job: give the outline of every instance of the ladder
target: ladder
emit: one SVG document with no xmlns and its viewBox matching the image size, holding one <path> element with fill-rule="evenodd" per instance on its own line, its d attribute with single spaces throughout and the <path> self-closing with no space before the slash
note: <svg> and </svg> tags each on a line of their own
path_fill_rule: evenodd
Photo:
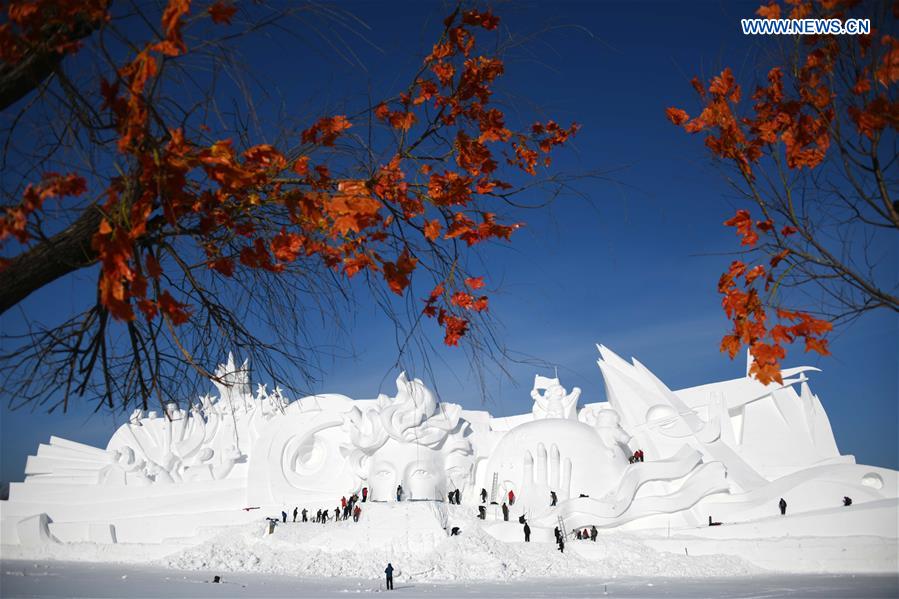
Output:
<svg viewBox="0 0 899 599">
<path fill-rule="evenodd" d="M 491 491 L 490 498 L 490 503 L 497 503 L 498 479 L 498 473 L 494 472 L 493 474 Z"/>
<path fill-rule="evenodd" d="M 564 540 L 568 541 L 568 534 L 565 526 L 563 517 L 560 515 L 558 515 L 557 518 L 558 527 L 562 536 Z"/>
</svg>

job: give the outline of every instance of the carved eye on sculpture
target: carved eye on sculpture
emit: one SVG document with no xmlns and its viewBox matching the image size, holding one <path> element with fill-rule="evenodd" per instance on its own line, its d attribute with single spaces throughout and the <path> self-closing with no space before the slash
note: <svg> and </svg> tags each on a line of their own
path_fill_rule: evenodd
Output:
<svg viewBox="0 0 899 599">
<path fill-rule="evenodd" d="M 393 477 L 393 472 L 389 470 L 385 469 L 375 472 L 375 476 L 381 478 Z"/>
<path fill-rule="evenodd" d="M 429 478 L 433 475 L 427 470 L 419 468 L 414 470 L 410 475 L 410 478 L 416 479 L 422 479 Z"/>
</svg>

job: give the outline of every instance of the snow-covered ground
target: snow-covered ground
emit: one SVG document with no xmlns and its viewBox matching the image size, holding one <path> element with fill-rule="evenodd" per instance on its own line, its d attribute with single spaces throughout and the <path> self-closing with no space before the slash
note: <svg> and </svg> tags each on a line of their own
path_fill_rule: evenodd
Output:
<svg viewBox="0 0 899 599">
<path fill-rule="evenodd" d="M 191 572 L 148 566 L 69 562 L 1 561 L 0 566 L 0 594 L 4 597 L 85 597 L 108 598 L 177 597 L 242 597 L 265 598 L 345 597 L 384 592 L 384 584 L 381 578 L 354 578 L 298 577 L 250 572 L 225 573 L 220 584 L 211 583 L 214 571 Z M 394 592 L 398 596 L 440 598 L 476 597 L 585 597 L 756 598 L 793 597 L 854 598 L 899 596 L 899 578 L 895 575 L 766 575 L 744 577 L 684 578 L 654 577 L 569 577 L 533 579 L 525 578 L 502 582 L 490 581 L 440 583 L 397 579 Z"/>
<path fill-rule="evenodd" d="M 550 531 L 534 527 L 531 543 L 524 543 L 520 523 L 475 519 L 471 506 L 451 506 L 439 502 L 365 503 L 361 522 L 281 523 L 268 535 L 263 509 L 255 522 L 206 529 L 193 540 L 158 544 L 45 543 L 34 547 L 2 545 L 2 597 L 39 596 L 141 597 L 146 596 L 325 596 L 378 591 L 387 562 L 394 564 L 397 592 L 438 597 L 475 596 L 621 596 L 726 597 L 829 596 L 834 597 L 899 596 L 895 542 L 874 537 L 791 537 L 755 539 L 720 539 L 727 531 L 715 530 L 718 538 L 603 531 L 596 541 L 570 539 L 563 554 L 557 550 Z M 835 575 L 841 562 L 856 574 Z M 858 564 L 879 551 L 881 555 L 865 568 Z M 215 575 L 222 576 L 226 584 L 204 584 Z M 461 527 L 461 536 L 446 536 L 451 527 Z"/>
</svg>

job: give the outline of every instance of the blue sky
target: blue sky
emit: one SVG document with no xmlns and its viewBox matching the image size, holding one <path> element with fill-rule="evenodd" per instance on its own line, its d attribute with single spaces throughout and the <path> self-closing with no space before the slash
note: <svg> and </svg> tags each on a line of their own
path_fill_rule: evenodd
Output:
<svg viewBox="0 0 899 599">
<path fill-rule="evenodd" d="M 650 3 L 558 2 L 502 5 L 496 11 L 515 33 L 541 32 L 536 39 L 510 56 L 501 91 L 508 106 L 584 125 L 571 150 L 559 158 L 558 167 L 569 172 L 602 171 L 606 177 L 579 181 L 576 188 L 585 197 L 563 196 L 547 211 L 531 214 L 511 246 L 489 248 L 484 254 L 484 271 L 495 290 L 490 311 L 500 322 L 500 337 L 508 348 L 556 365 L 564 385 L 582 387 L 582 402 L 605 399 L 593 344 L 600 341 L 625 357 L 636 356 L 673 389 L 742 376 L 744 360 L 731 361 L 717 349 L 726 326 L 715 284 L 737 246 L 736 236 L 720 225 L 739 206 L 700 141 L 676 129 L 663 117 L 666 106 L 695 107 L 690 77 L 710 77 L 729 64 L 742 82 L 752 81 L 769 39 L 743 37 L 738 19 L 752 15 L 756 2 Z M 350 41 L 365 68 L 330 57 L 320 42 L 275 36 L 247 49 L 248 59 L 265 65 L 287 105 L 308 109 L 392 93 L 409 76 L 427 50 L 446 7 L 436 3 L 342 3 L 367 26 L 366 41 Z M 834 333 L 830 358 L 793 350 L 786 365 L 812 364 L 824 370 L 810 381 L 828 412 L 840 450 L 866 463 L 898 468 L 899 318 L 881 311 Z M 338 392 L 360 398 L 393 391 L 396 357 L 393 327 L 367 302 L 361 301 L 349 337 L 339 338 L 346 357 L 327 362 L 319 391 Z M 25 457 L 52 434 L 102 446 L 126 414 L 93 414 L 90 406 L 75 407 L 67 416 L 23 409 L 12 413 L 4 406 L 0 414 L 2 481 L 21 480 Z M 434 358 L 435 384 L 442 399 L 502 415 L 528 411 L 533 374 L 552 374 L 524 364 L 508 364 L 513 380 L 491 379 L 483 397 L 461 350 L 439 348 Z M 77 298 L 89 292 L 90 276 L 75 276 L 34 295 L 25 301 L 25 312 L 47 318 L 78 306 Z M 0 318 L 0 326 L 9 329 L 17 315 L 9 313 Z M 896 244 L 886 253 L 896 274 Z M 308 47 L 318 48 L 321 60 L 308 60 Z M 431 328 L 439 346 L 439 330 Z"/>
</svg>

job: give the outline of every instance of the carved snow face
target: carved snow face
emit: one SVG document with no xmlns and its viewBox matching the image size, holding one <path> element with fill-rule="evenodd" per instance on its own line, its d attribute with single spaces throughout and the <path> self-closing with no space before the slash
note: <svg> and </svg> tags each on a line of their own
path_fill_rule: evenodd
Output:
<svg viewBox="0 0 899 599">
<path fill-rule="evenodd" d="M 406 499 L 416 500 L 431 499 L 442 499 L 446 488 L 446 459 L 441 451 L 413 443 L 402 443 L 390 438 L 370 459 L 368 479 L 372 501 L 395 501 L 397 485 L 402 485 Z"/>
</svg>

